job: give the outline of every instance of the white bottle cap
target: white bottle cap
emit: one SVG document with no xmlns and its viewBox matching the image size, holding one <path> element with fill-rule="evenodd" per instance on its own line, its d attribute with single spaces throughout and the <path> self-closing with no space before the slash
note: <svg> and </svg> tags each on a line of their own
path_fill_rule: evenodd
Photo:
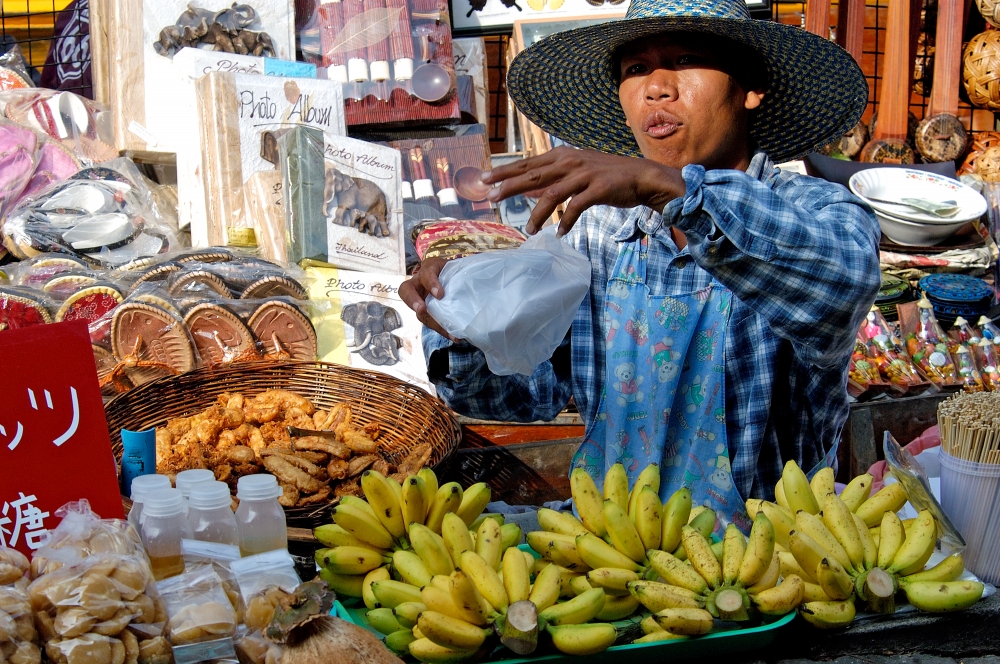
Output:
<svg viewBox="0 0 1000 664">
<path fill-rule="evenodd" d="M 225 483 L 217 481 L 210 482 L 201 482 L 191 487 L 188 500 L 190 508 L 206 510 L 231 507 L 231 497 L 229 488 Z"/>
<path fill-rule="evenodd" d="M 414 195 L 417 200 L 434 197 L 433 182 L 429 179 L 421 179 L 415 181 L 412 183 Z"/>
<path fill-rule="evenodd" d="M 178 473 L 175 482 L 176 487 L 187 500 L 189 496 L 193 485 L 204 482 L 212 482 L 216 480 L 213 471 L 205 469 L 192 469 Z"/>
<path fill-rule="evenodd" d="M 413 200 L 413 191 L 411 183 L 407 181 L 402 181 L 401 186 L 402 196 L 403 200 Z"/>
<path fill-rule="evenodd" d="M 368 80 L 368 70 L 367 63 L 364 59 L 356 58 L 351 58 L 348 63 L 347 67 L 348 71 L 348 79 L 352 82 L 363 82 Z"/>
<path fill-rule="evenodd" d="M 454 188 L 443 188 L 436 193 L 441 206 L 458 205 L 459 203 L 457 193 Z"/>
<path fill-rule="evenodd" d="M 138 476 L 132 479 L 130 499 L 134 502 L 142 502 L 144 495 L 153 490 L 166 488 L 167 489 L 172 488 L 169 477 L 165 475 L 149 474 Z"/>
<path fill-rule="evenodd" d="M 393 67 L 395 80 L 400 81 L 412 79 L 413 73 L 413 60 L 410 58 L 400 58 L 395 61 Z"/>
<path fill-rule="evenodd" d="M 169 517 L 184 514 L 186 510 L 185 499 L 178 489 L 155 489 L 144 496 L 142 519 L 153 517 Z"/>
<path fill-rule="evenodd" d="M 328 68 L 328 79 L 340 83 L 349 83 L 347 65 L 335 65 Z"/>
<path fill-rule="evenodd" d="M 389 62 L 383 60 L 381 61 L 375 61 L 369 64 L 370 69 L 371 79 L 374 81 L 384 81 L 390 79 Z"/>
<path fill-rule="evenodd" d="M 276 479 L 273 475 L 267 474 L 255 474 L 253 475 L 247 475 L 239 478 L 237 488 L 237 496 L 239 500 L 264 500 L 276 498 L 281 496 L 283 492 Z"/>
</svg>

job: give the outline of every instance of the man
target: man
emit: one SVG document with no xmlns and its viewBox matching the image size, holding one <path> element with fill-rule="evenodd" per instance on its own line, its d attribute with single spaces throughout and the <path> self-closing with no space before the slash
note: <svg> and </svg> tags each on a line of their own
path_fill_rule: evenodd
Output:
<svg viewBox="0 0 1000 664">
<path fill-rule="evenodd" d="M 796 460 L 807 472 L 832 464 L 848 409 L 845 374 L 855 334 L 879 287 L 878 227 L 872 212 L 840 185 L 780 171 L 773 164 L 799 156 L 841 135 L 859 119 L 867 101 L 867 86 L 858 65 L 836 45 L 793 27 L 751 20 L 742 0 L 632 0 L 626 20 L 557 34 L 526 49 L 511 65 L 507 90 L 516 104 L 538 126 L 582 150 L 563 148 L 484 174 L 494 202 L 520 193 L 539 198 L 527 228 L 534 233 L 560 202 L 569 200 L 558 230 L 592 262 L 592 283 L 563 346 L 530 376 L 490 375 L 481 352 L 451 337 L 427 314 L 424 298 L 441 296 L 440 261 L 427 261 L 399 293 L 431 330 L 424 335 L 430 377 L 451 407 L 475 417 L 527 421 L 553 418 L 572 397 L 589 426 L 573 465 L 587 468 L 599 481 L 612 463 L 623 462 L 632 481 L 647 463 L 661 464 L 661 497 L 683 485 L 691 487 L 695 503 L 714 507 L 722 520 L 748 527 L 743 501 L 750 496 L 771 496 L 785 460 Z"/>
</svg>

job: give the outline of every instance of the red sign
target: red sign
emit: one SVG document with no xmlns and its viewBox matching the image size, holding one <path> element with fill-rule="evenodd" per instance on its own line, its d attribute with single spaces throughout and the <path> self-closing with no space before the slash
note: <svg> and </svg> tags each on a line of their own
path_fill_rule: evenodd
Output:
<svg viewBox="0 0 1000 664">
<path fill-rule="evenodd" d="M 47 542 L 50 530 L 57 526 L 56 510 L 68 502 L 86 498 L 95 512 L 103 518 L 124 518 L 117 478 L 116 465 L 108 433 L 90 338 L 86 322 L 74 321 L 0 332 L 0 545 L 16 548 L 27 555 Z"/>
</svg>

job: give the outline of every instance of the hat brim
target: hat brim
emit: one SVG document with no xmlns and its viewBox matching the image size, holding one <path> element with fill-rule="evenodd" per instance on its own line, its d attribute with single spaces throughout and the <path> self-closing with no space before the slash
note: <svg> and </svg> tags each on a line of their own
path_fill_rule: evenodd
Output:
<svg viewBox="0 0 1000 664">
<path fill-rule="evenodd" d="M 612 52 L 630 41 L 658 33 L 684 31 L 714 34 L 746 45 L 760 54 L 769 69 L 769 85 L 762 104 L 753 115 L 749 132 L 759 148 L 778 163 L 798 158 L 842 136 L 856 125 L 868 104 L 868 86 L 863 73 L 853 58 L 839 46 L 800 28 L 766 21 L 700 17 L 647 17 L 617 20 L 558 33 L 533 44 L 519 54 L 510 65 L 507 81 L 508 96 L 533 124 L 573 146 L 626 156 L 642 156 L 632 133 L 627 126 L 612 71 Z"/>
</svg>

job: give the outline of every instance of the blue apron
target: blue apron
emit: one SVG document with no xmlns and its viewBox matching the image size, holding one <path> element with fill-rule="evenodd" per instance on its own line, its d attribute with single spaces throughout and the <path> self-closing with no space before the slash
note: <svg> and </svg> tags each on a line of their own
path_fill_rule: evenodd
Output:
<svg viewBox="0 0 1000 664">
<path fill-rule="evenodd" d="M 666 500 L 683 485 L 691 489 L 693 504 L 711 507 L 719 516 L 718 533 L 731 521 L 746 532 L 750 526 L 743 499 L 734 485 L 727 441 L 725 403 L 725 339 L 733 294 L 715 280 L 703 290 L 685 294 L 653 297 L 646 283 L 648 237 L 644 236 L 623 246 L 607 286 L 603 327 L 606 343 L 606 376 L 595 420 L 589 424 L 585 438 L 574 458 L 572 467 L 583 467 L 599 482 L 614 463 L 623 463 L 631 484 L 649 463 L 661 465 L 660 498 Z"/>
</svg>

